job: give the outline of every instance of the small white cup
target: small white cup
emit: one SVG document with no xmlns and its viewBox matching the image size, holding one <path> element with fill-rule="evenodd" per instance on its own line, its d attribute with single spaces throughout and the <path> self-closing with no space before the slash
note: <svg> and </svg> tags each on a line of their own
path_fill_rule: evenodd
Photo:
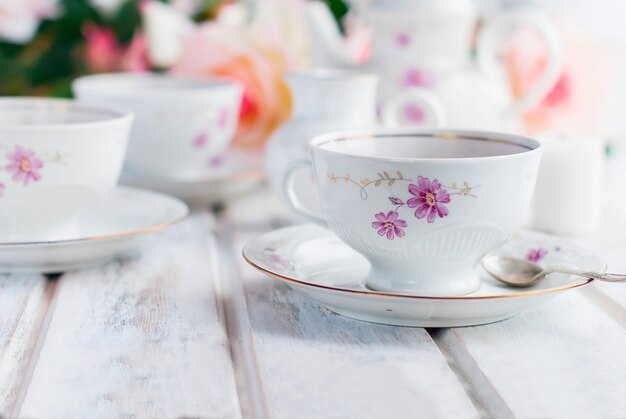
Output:
<svg viewBox="0 0 626 419">
<path fill-rule="evenodd" d="M 77 216 L 97 199 L 99 195 L 114 188 L 120 175 L 133 117 L 131 113 L 114 111 L 79 103 L 69 100 L 34 98 L 0 98 L 0 240 L 4 242 L 61 239 L 72 234 L 71 227 Z"/>
<path fill-rule="evenodd" d="M 283 184 L 285 195 L 293 209 L 316 222 L 328 226 L 347 244 L 368 258 L 372 266 L 366 284 L 375 290 L 414 293 L 431 296 L 451 296 L 472 293 L 480 287 L 480 281 L 474 270 L 481 257 L 505 243 L 509 233 L 522 226 L 535 184 L 541 153 L 540 144 L 535 140 L 504 134 L 463 131 L 427 131 L 381 129 L 376 130 L 336 133 L 315 137 L 309 144 L 313 162 L 302 160 L 295 162 L 288 168 Z M 293 181 L 298 169 L 313 165 L 323 215 L 319 215 L 302 205 Z"/>
<path fill-rule="evenodd" d="M 158 175 L 171 178 L 195 178 L 203 175 L 211 165 L 212 159 L 227 148 L 236 131 L 243 90 L 241 86 L 234 82 L 209 78 L 194 78 L 148 73 L 116 73 L 80 77 L 73 82 L 72 88 L 75 95 L 82 101 L 131 110 L 136 114 L 126 161 L 128 168 L 138 173 Z"/>
</svg>

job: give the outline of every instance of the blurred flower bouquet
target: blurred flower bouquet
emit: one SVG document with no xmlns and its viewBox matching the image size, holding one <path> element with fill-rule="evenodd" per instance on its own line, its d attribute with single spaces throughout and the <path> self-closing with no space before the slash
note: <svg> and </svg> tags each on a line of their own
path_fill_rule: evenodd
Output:
<svg viewBox="0 0 626 419">
<path fill-rule="evenodd" d="M 70 96 L 70 81 L 79 75 L 97 72 L 132 71 L 164 71 L 182 74 L 215 76 L 236 79 L 244 86 L 245 91 L 240 113 L 240 122 L 235 142 L 242 147 L 260 148 L 272 131 L 288 118 L 291 106 L 289 92 L 281 77 L 285 70 L 308 65 L 310 35 L 304 23 L 304 0 L 268 0 L 244 3 L 214 0 L 0 0 L 0 95 L 29 95 Z M 346 13 L 347 8 L 341 0 L 330 0 L 326 2 L 337 18 Z"/>
</svg>

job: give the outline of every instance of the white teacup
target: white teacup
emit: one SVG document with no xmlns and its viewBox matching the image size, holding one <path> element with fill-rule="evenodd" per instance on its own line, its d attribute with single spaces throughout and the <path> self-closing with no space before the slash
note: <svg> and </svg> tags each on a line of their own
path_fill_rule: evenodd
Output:
<svg viewBox="0 0 626 419">
<path fill-rule="evenodd" d="M 505 243 L 509 233 L 522 226 L 535 184 L 541 153 L 540 144 L 535 140 L 504 134 L 463 131 L 427 131 L 384 129 L 327 134 L 315 138 L 309 142 L 313 163 L 301 159 L 288 169 L 284 183 L 285 194 L 293 209 L 321 224 L 326 224 L 347 244 L 367 257 L 371 264 L 371 272 L 366 280 L 369 287 L 383 291 L 415 293 L 432 296 L 464 295 L 476 291 L 481 283 L 474 270 L 481 257 Z M 303 206 L 294 187 L 294 175 L 301 167 L 311 165 L 314 171 L 323 215 L 319 215 Z"/>
<path fill-rule="evenodd" d="M 207 78 L 193 78 L 147 73 L 117 73 L 93 75 L 77 78 L 72 86 L 75 95 L 82 101 L 133 111 L 136 115 L 128 151 L 126 163 L 131 170 L 145 174 L 156 174 L 173 178 L 192 178 L 200 176 L 211 166 L 212 159 L 227 148 L 236 131 L 243 90 L 239 84 L 229 81 Z"/>
<path fill-rule="evenodd" d="M 81 212 L 94 202 L 98 195 L 114 188 L 120 175 L 133 117 L 131 113 L 114 111 L 75 102 L 70 100 L 35 98 L 0 98 L 0 240 L 4 242 L 61 239 L 72 234 L 72 223 Z"/>
</svg>

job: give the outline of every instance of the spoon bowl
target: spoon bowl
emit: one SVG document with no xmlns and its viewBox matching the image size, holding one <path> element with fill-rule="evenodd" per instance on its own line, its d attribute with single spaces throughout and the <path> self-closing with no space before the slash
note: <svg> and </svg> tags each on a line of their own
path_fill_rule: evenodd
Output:
<svg viewBox="0 0 626 419">
<path fill-rule="evenodd" d="M 558 267 L 543 268 L 532 262 L 516 258 L 504 256 L 490 255 L 483 258 L 482 263 L 483 268 L 492 276 L 496 279 L 508 285 L 515 287 L 528 287 L 547 275 L 553 273 L 561 273 L 573 275 L 610 282 L 626 282 L 626 275 L 620 274 L 589 272 L 570 268 Z"/>
</svg>

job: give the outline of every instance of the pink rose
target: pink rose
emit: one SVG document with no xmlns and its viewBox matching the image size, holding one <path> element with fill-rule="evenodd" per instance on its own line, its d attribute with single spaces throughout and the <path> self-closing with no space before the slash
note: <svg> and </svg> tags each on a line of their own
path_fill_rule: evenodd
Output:
<svg viewBox="0 0 626 419">
<path fill-rule="evenodd" d="M 122 53 L 122 50 L 112 30 L 108 28 L 99 27 L 95 23 L 90 22 L 83 24 L 82 31 L 87 42 L 85 55 L 87 63 L 90 69 L 95 72 L 110 72 L 118 69 Z"/>
</svg>

